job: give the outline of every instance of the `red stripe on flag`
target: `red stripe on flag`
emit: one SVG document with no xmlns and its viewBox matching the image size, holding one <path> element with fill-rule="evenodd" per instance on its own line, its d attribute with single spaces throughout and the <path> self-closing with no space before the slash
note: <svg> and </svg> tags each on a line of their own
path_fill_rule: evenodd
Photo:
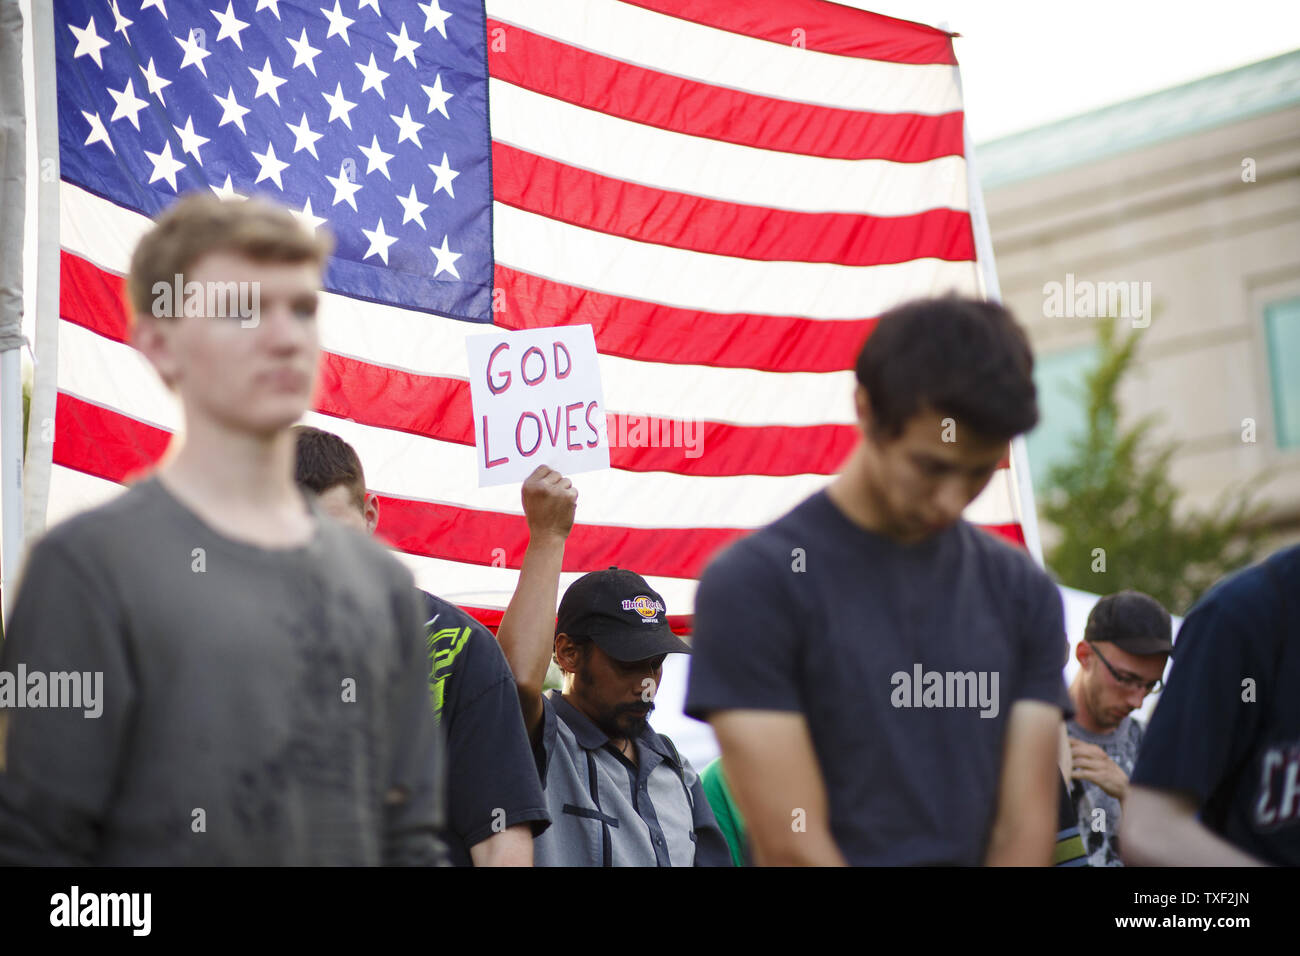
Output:
<svg viewBox="0 0 1300 956">
<path fill-rule="evenodd" d="M 493 143 L 493 196 L 499 202 L 570 224 L 635 240 L 710 254 L 765 261 L 825 262 L 851 266 L 894 264 L 925 258 L 968 262 L 976 257 L 969 213 L 948 209 L 934 209 L 908 216 L 877 217 L 851 213 L 807 213 L 734 203 L 654 188 L 597 174 L 500 143 Z"/>
<path fill-rule="evenodd" d="M 591 324 L 599 353 L 644 361 L 782 372 L 827 372 L 851 369 L 875 319 L 821 320 L 793 316 L 705 312 L 617 296 L 561 283 L 496 264 L 495 285 L 502 293 L 494 320 L 499 327 L 518 329 Z"/>
<path fill-rule="evenodd" d="M 936 28 L 819 0 L 702 0 L 623 0 L 631 5 L 707 26 L 788 46 L 797 45 L 813 51 L 898 63 L 956 65 L 950 35 Z"/>
<path fill-rule="evenodd" d="M 496 79 L 601 113 L 669 131 L 763 149 L 839 159 L 879 159 L 905 163 L 916 163 L 964 153 L 963 115 L 959 110 L 945 114 L 877 113 L 795 102 L 707 84 L 605 57 L 490 18 L 487 31 L 504 30 L 503 42 L 489 44 L 489 73 Z"/>
<path fill-rule="evenodd" d="M 108 272 L 66 250 L 60 250 L 60 317 L 117 342 L 125 342 L 129 339 L 123 277 Z"/>
<path fill-rule="evenodd" d="M 55 440 L 52 456 L 53 463 L 123 484 L 153 466 L 162 457 L 172 437 L 170 431 L 59 391 L 56 401 Z"/>
</svg>

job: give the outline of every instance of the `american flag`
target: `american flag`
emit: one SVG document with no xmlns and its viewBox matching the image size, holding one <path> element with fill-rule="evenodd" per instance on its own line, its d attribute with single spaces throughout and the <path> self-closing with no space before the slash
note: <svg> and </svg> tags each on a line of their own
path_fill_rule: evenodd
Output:
<svg viewBox="0 0 1300 956">
<path fill-rule="evenodd" d="M 563 587 L 583 572 L 615 565 L 639 570 L 664 596 L 676 627 L 688 628 L 696 580 L 713 552 L 824 486 L 855 443 L 852 362 L 876 315 L 909 297 L 952 290 L 979 295 L 958 73 L 949 33 L 817 0 L 328 0 L 55 0 L 62 250 L 56 416 L 49 521 L 103 501 L 159 458 L 181 420 L 176 402 L 128 342 L 121 278 L 149 219 L 184 191 L 267 195 L 292 207 L 311 228 L 328 225 L 338 240 L 320 321 L 324 351 L 321 392 L 308 422 L 338 433 L 357 448 L 381 505 L 381 530 L 424 586 L 495 625 L 513 589 L 528 537 L 516 485 L 478 489 L 464 337 L 491 323 L 510 329 L 589 323 L 595 332 L 609 417 L 612 469 L 579 476 L 579 518 L 566 550 Z M 967 511 L 968 519 L 1023 542 L 1012 474 L 1006 466 Z"/>
</svg>

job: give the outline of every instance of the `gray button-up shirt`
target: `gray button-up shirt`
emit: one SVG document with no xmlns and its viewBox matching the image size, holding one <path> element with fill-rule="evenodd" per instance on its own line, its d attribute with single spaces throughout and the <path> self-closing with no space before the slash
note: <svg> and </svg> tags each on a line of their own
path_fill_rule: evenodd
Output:
<svg viewBox="0 0 1300 956">
<path fill-rule="evenodd" d="M 634 765 L 616 749 L 602 730 L 555 691 L 543 697 L 543 725 L 535 756 L 553 825 L 533 841 L 536 866 L 727 866 L 731 863 L 727 846 L 705 797 L 698 775 L 669 740 L 647 726 L 636 740 L 638 762 Z"/>
</svg>

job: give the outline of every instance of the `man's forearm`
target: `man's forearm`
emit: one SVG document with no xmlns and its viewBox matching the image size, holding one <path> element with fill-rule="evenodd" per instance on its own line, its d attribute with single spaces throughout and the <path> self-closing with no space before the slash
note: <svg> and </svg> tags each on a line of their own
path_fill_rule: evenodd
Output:
<svg viewBox="0 0 1300 956">
<path fill-rule="evenodd" d="M 849 865 L 826 828 L 815 828 L 804 832 L 793 833 L 775 838 L 762 839 L 751 832 L 750 837 L 756 864 L 760 866 L 806 866 L 843 867 Z"/>
<path fill-rule="evenodd" d="M 1129 795 L 1122 807 L 1119 838 L 1120 852 L 1125 863 L 1134 866 L 1262 866 L 1263 862 L 1239 849 L 1204 826 L 1197 818 L 1195 803 L 1183 795 L 1141 787 L 1130 787 Z"/>
<path fill-rule="evenodd" d="M 564 553 L 564 538 L 556 535 L 531 537 L 522 563 L 516 589 L 502 618 L 497 636 L 521 692 L 540 695 L 554 646 L 555 605 Z"/>
<path fill-rule="evenodd" d="M 472 846 L 470 850 L 471 858 L 475 867 L 497 867 L 514 866 L 531 867 L 533 863 L 533 841 L 530 824 L 519 824 L 505 829 Z"/>
</svg>

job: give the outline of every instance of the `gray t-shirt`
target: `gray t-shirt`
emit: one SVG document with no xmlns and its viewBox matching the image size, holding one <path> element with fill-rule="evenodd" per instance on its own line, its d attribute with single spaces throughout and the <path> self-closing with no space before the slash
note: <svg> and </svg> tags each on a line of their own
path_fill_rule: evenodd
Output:
<svg viewBox="0 0 1300 956">
<path fill-rule="evenodd" d="M 1071 780 L 1071 797 L 1090 866 L 1124 866 L 1119 854 L 1117 838 L 1121 807 L 1120 802 L 1091 781 Z M 1127 775 L 1132 776 L 1144 729 L 1142 725 L 1131 715 L 1124 718 L 1113 732 L 1102 734 L 1090 733 L 1072 719 L 1067 722 L 1068 736 L 1100 747 Z"/>
<path fill-rule="evenodd" d="M 119 865 L 304 865 L 431 864 L 443 858 L 443 752 L 429 704 L 422 606 L 409 573 L 378 544 L 319 515 L 314 538 L 303 547 L 273 551 L 233 540 L 216 532 L 151 478 L 111 502 L 53 528 L 32 552 L 0 659 L 0 670 L 26 677 L 25 707 L 6 702 L 7 734 L 0 745 L 0 862 Z M 75 671 L 100 692 L 94 707 L 33 707 L 32 675 Z"/>
</svg>

